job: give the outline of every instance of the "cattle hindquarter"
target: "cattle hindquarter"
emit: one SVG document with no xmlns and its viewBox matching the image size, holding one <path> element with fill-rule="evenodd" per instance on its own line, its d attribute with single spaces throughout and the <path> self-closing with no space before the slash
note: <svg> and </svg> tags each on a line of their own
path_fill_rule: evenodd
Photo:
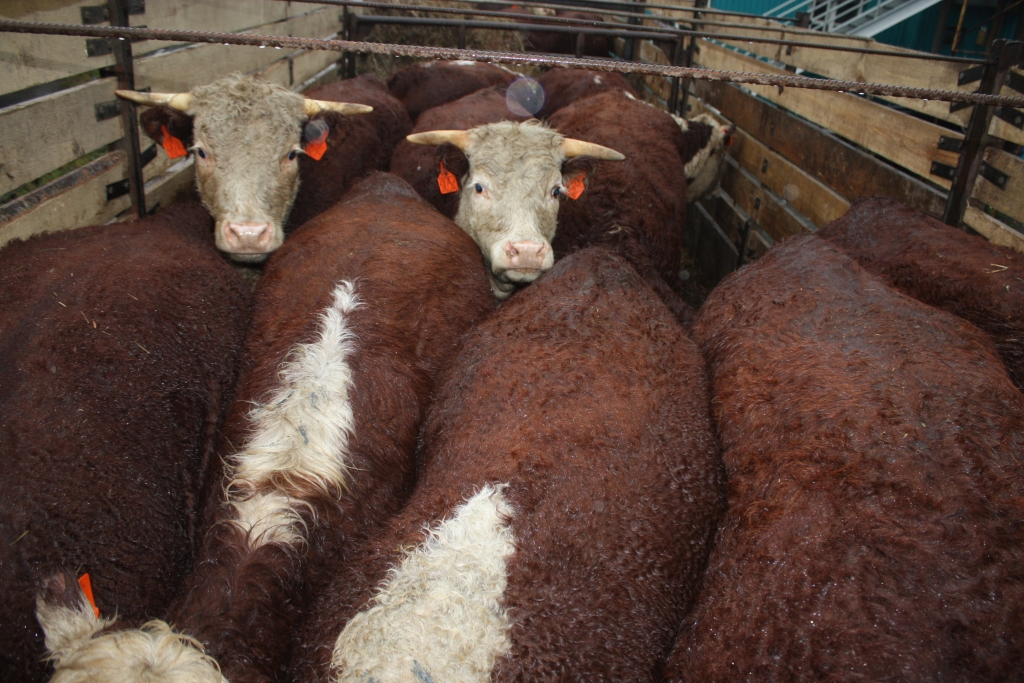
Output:
<svg viewBox="0 0 1024 683">
<path fill-rule="evenodd" d="M 712 373 L 714 414 L 723 445 L 729 485 L 728 510 L 720 526 L 702 594 L 677 647 L 667 680 L 1020 681 L 1024 654 L 1024 471 L 1024 399 L 1010 382 L 989 341 L 971 325 L 891 290 L 821 239 L 810 235 L 792 238 L 724 281 L 708 300 L 693 331 Z"/>
<path fill-rule="evenodd" d="M 587 250 L 564 260 L 469 334 L 444 376 L 424 429 L 421 474 L 411 501 L 380 538 L 374 538 L 320 599 L 302 638 L 316 643 L 294 681 L 365 680 L 507 681 L 512 680 L 652 680 L 695 593 L 720 505 L 718 450 L 711 432 L 702 360 L 680 327 L 626 262 L 603 250 Z"/>
</svg>

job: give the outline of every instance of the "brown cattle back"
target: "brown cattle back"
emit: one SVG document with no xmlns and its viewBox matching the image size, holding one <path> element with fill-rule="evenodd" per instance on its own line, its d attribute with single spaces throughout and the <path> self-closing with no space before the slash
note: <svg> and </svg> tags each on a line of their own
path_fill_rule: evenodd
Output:
<svg viewBox="0 0 1024 683">
<path fill-rule="evenodd" d="M 1010 381 L 989 340 L 971 324 L 891 290 L 827 242 L 810 235 L 791 238 L 723 282 L 708 298 L 693 331 L 711 372 L 713 412 L 725 452 L 728 509 L 719 528 L 704 587 L 673 658 L 670 681 L 1020 681 L 1024 668 L 1024 399 Z"/>
<path fill-rule="evenodd" d="M 209 214 L 197 203 L 168 208 L 146 219 L 39 236 L 0 249 L 0 452 L 5 474 L 0 479 L 0 589 L 7 612 L 0 628 L 0 680 L 41 681 L 47 674 L 43 636 L 35 615 L 35 593 L 40 582 L 61 569 L 90 574 L 96 602 L 103 616 L 140 620 L 163 614 L 192 564 L 200 538 L 197 503 L 218 428 L 234 387 L 237 360 L 251 305 L 250 291 L 214 249 Z"/>
<path fill-rule="evenodd" d="M 927 215 L 888 198 L 872 198 L 857 202 L 844 216 L 823 227 L 817 234 L 839 247 L 866 269 L 900 291 L 923 302 L 943 309 L 970 321 L 991 336 L 1016 386 L 1024 390 L 1024 255 L 953 228 Z"/>
<path fill-rule="evenodd" d="M 399 69 L 388 79 L 387 86 L 391 94 L 402 103 L 414 124 L 424 111 L 459 99 L 478 90 L 494 86 L 508 86 L 517 76 L 514 72 L 483 62 L 445 61 L 431 61 L 411 64 Z"/>
<path fill-rule="evenodd" d="M 296 228 L 336 204 L 355 182 L 373 172 L 387 170 L 393 150 L 411 130 L 412 124 L 402 104 L 389 93 L 385 84 L 372 74 L 364 74 L 352 79 L 344 80 L 318 87 L 304 93 L 307 98 L 368 105 L 374 108 L 373 112 L 354 116 L 329 114 L 324 117 L 330 126 L 326 153 L 319 161 L 304 155 L 299 157 L 300 185 L 288 222 L 288 230 Z"/>
<path fill-rule="evenodd" d="M 578 100 L 609 90 L 622 90 L 638 97 L 636 91 L 621 73 L 570 69 L 555 66 L 537 79 L 543 89 L 545 96 L 544 105 L 537 115 L 541 120 L 550 117 L 553 113 Z"/>
<path fill-rule="evenodd" d="M 304 645 L 293 681 L 327 681 L 332 656 L 340 658 L 339 680 L 502 681 L 523 680 L 650 681 L 669 650 L 678 624 L 694 597 L 721 504 L 719 454 L 711 430 L 702 358 L 673 317 L 624 259 L 599 248 L 564 259 L 469 334 L 445 374 L 424 426 L 421 478 L 407 507 L 320 599 L 301 641 Z M 488 507 L 497 514 L 486 533 L 472 531 L 460 521 Z M 453 545 L 450 560 L 425 578 L 411 567 L 442 552 Z M 388 628 L 378 628 L 390 610 L 398 614 Z M 415 651 L 395 645 L 408 635 Z M 386 672 L 366 661 L 378 655 Z M 379 592 L 390 585 L 390 599 Z M 423 546 L 426 527 L 432 540 Z M 444 587 L 458 585 L 450 597 Z"/>
</svg>

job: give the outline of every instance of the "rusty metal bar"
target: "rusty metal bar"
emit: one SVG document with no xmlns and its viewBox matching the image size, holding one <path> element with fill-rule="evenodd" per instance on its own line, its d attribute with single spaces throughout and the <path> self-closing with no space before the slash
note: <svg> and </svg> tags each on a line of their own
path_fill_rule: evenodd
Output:
<svg viewBox="0 0 1024 683">
<path fill-rule="evenodd" d="M 146 213 L 145 190 L 142 171 L 141 146 L 138 134 L 138 123 L 135 107 L 128 101 L 120 99 L 120 113 L 124 131 L 124 135 L 118 146 L 127 154 L 127 177 L 133 215 L 137 218 L 143 217 Z M 115 62 L 113 70 L 117 77 L 119 89 L 135 90 L 134 69 L 131 40 L 120 38 L 112 39 Z M 108 0 L 109 23 L 113 26 L 128 27 L 128 0 Z"/>
<path fill-rule="evenodd" d="M 641 30 L 632 30 L 625 28 L 611 29 L 516 23 L 493 22 L 466 20 L 379 15 L 359 15 L 351 14 L 356 23 L 393 25 L 405 25 L 470 28 L 492 30 L 512 30 L 557 33 L 612 36 L 633 39 L 661 40 L 665 38 L 664 34 Z"/>
<path fill-rule="evenodd" d="M 672 77 L 681 77 L 702 80 L 804 88 L 810 89 L 977 104 L 1024 107 L 1024 96 L 1007 96 L 826 79 L 781 75 L 748 73 L 599 59 L 580 59 L 566 56 L 512 53 L 480 50 L 401 45 L 352 41 L 196 31 L 110 27 L 23 22 L 3 19 L 0 23 L 0 32 L 105 37 L 118 37 L 179 42 L 194 42 L 266 46 L 340 52 L 350 51 L 362 53 L 453 60 L 471 60 L 510 64 L 559 66 L 571 68 Z"/>
</svg>

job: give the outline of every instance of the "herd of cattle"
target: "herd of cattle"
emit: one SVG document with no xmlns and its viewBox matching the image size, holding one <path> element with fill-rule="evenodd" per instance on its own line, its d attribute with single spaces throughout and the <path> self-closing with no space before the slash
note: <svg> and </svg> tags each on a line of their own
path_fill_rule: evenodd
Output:
<svg viewBox="0 0 1024 683">
<path fill-rule="evenodd" d="M 197 683 L 580 681 L 1024 681 L 1024 258 L 885 199 L 866 199 L 816 234 L 791 238 L 724 280 L 696 314 L 681 298 L 682 227 L 686 201 L 713 186 L 732 132 L 709 119 L 680 121 L 640 101 L 622 76 L 555 69 L 538 79 L 547 96 L 538 120 L 515 114 L 508 101 L 515 74 L 484 64 L 441 62 L 405 67 L 386 85 L 369 75 L 324 86 L 307 97 L 237 75 L 181 94 L 119 93 L 149 106 L 140 119 L 156 142 L 195 154 L 199 203 L 172 206 L 144 219 L 35 237 L 0 250 L 0 593 L 8 609 L 0 628 L 0 678 L 6 681 Z M 239 262 L 266 262 L 253 292 L 216 249 Z"/>
</svg>

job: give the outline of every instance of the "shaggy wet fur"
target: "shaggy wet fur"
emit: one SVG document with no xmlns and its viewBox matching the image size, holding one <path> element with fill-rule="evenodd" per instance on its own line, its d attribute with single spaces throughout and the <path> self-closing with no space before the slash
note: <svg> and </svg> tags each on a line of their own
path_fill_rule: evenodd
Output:
<svg viewBox="0 0 1024 683">
<path fill-rule="evenodd" d="M 817 234 L 840 248 L 867 270 L 907 295 L 969 320 L 991 336 L 1017 388 L 1024 389 L 1024 255 L 946 225 L 927 215 L 887 198 L 872 198 L 857 202 L 844 216 L 823 227 Z"/>
<path fill-rule="evenodd" d="M 261 491 L 278 491 L 292 497 L 304 542 L 256 544 L 235 524 L 215 524 L 203 548 L 197 568 L 169 613 L 172 626 L 203 643 L 232 683 L 270 680 L 280 675 L 291 646 L 291 633 L 309 599 L 346 558 L 352 546 L 379 528 L 397 511 L 412 486 L 413 449 L 436 371 L 463 332 L 494 307 L 478 248 L 457 226 L 437 214 L 402 181 L 387 174 L 375 174 L 354 187 L 342 202 L 297 230 L 269 262 L 258 287 L 252 327 L 246 341 L 246 366 L 226 426 L 226 439 L 240 449 L 258 426 L 249 421 L 250 411 L 276 394 L 282 384 L 279 370 L 297 345 L 316 342 L 322 330 L 321 313 L 332 303 L 337 282 L 352 282 L 359 305 L 345 315 L 350 347 L 345 360 L 353 377 L 349 398 L 353 421 L 346 452 L 329 454 L 346 462 L 347 481 L 326 493 L 319 487 L 285 479 L 287 486 L 263 486 Z M 217 522 L 235 520 L 234 506 L 214 508 Z M 221 482 L 210 497 L 223 502 Z M 240 467 L 245 451 L 229 461 Z"/>
<path fill-rule="evenodd" d="M 416 133 L 437 130 L 467 130 L 478 126 L 505 121 L 521 122 L 529 118 L 514 114 L 507 108 L 503 86 L 480 90 L 452 102 L 430 109 L 420 116 L 412 132 Z M 390 170 L 410 184 L 417 192 L 446 216 L 454 219 L 458 210 L 460 193 L 441 195 L 437 182 L 439 168 L 435 146 L 416 145 L 404 140 L 397 147 L 391 160 Z"/>
<path fill-rule="evenodd" d="M 454 101 L 479 90 L 495 86 L 506 87 L 518 76 L 514 72 L 483 62 L 449 61 L 430 61 L 411 64 L 398 70 L 388 79 L 387 86 L 391 94 L 403 104 L 414 124 L 424 111 Z"/>
<path fill-rule="evenodd" d="M 620 90 L 629 93 L 635 97 L 639 97 L 635 90 L 621 73 L 570 69 L 556 67 L 551 69 L 537 79 L 543 89 L 545 97 L 544 104 L 538 114 L 538 118 L 546 119 L 559 110 L 578 100 L 595 95 L 608 90 Z"/>
<path fill-rule="evenodd" d="M 296 228 L 336 204 L 356 182 L 374 172 L 387 170 L 392 155 L 396 147 L 412 129 L 412 124 L 402 104 L 390 94 L 382 81 L 372 74 L 364 74 L 353 79 L 344 80 L 312 89 L 304 94 L 307 98 L 369 105 L 374 108 L 373 112 L 351 116 L 329 113 L 324 117 L 330 126 L 327 151 L 319 161 L 302 154 L 299 159 L 300 183 L 298 194 L 287 224 L 287 231 Z"/>
<path fill-rule="evenodd" d="M 600 165 L 594 174 L 590 186 L 579 200 L 565 203 L 559 213 L 557 233 L 552 243 L 557 257 L 586 246 L 604 246 L 625 256 L 685 325 L 693 321 L 694 312 L 680 297 L 683 287 L 679 274 L 683 250 L 683 228 L 687 190 L 684 166 L 700 147 L 689 141 L 669 114 L 629 97 L 623 91 L 608 91 L 575 102 L 554 114 L 548 123 L 563 135 L 611 147 L 625 155 L 626 161 Z"/>
<path fill-rule="evenodd" d="M 1019 681 L 1024 679 L 1024 398 L 1012 385 L 989 340 L 971 324 L 891 290 L 827 242 L 810 235 L 791 238 L 723 282 L 707 300 L 693 331 L 711 370 L 714 414 L 725 453 L 728 510 L 719 528 L 702 592 L 674 655 L 667 681 Z"/>
<path fill-rule="evenodd" d="M 392 605 L 411 558 L 434 554 L 426 536 L 451 536 L 446 530 L 491 491 L 503 525 L 484 535 L 499 538 L 505 525 L 514 540 L 514 553 L 507 558 L 507 589 L 490 610 L 508 616 L 508 654 L 499 658 L 493 671 L 480 671 L 473 680 L 651 681 L 671 646 L 679 622 L 694 598 L 721 503 L 719 453 L 712 434 L 702 358 L 670 313 L 624 260 L 600 248 L 567 258 L 532 285 L 514 296 L 468 336 L 446 371 L 425 424 L 419 481 L 410 503 L 318 600 L 297 651 L 293 681 L 327 681 L 338 635 L 357 613 L 383 603 L 377 591 L 388 580 Z M 437 582 L 456 583 L 465 590 L 494 586 L 473 557 L 423 582 L 417 592 L 425 601 Z M 450 647 L 445 628 L 466 630 L 458 638 L 471 637 L 482 624 L 457 618 L 445 623 L 445 612 L 462 613 L 446 599 L 415 616 L 436 621 L 434 648 Z M 427 669 L 421 661 L 403 680 L 448 680 L 447 671 Z M 378 653 L 391 660 L 420 662 L 418 653 L 392 648 Z M 382 630 L 377 641 L 388 642 L 391 632 Z"/>
<path fill-rule="evenodd" d="M 0 628 L 0 680 L 38 682 L 47 676 L 43 635 L 34 613 L 38 583 L 64 568 L 79 575 L 88 571 L 102 617 L 144 621 L 163 614 L 192 564 L 200 538 L 198 502 L 219 425 L 235 384 L 237 359 L 251 306 L 249 290 L 213 247 L 210 215 L 198 203 L 171 207 L 143 220 L 83 228 L 10 243 L 0 251 L 0 410 L 0 588 L 6 612 Z"/>
</svg>

